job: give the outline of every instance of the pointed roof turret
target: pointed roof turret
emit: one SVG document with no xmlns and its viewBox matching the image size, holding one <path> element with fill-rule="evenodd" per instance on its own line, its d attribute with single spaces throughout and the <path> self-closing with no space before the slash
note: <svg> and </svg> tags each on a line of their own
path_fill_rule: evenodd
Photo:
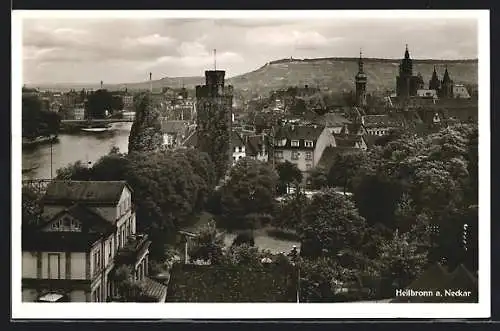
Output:
<svg viewBox="0 0 500 331">
<path fill-rule="evenodd" d="M 447 82 L 451 81 L 448 71 L 448 69 L 446 65 L 445 72 L 443 78 L 443 82 Z"/>
<path fill-rule="evenodd" d="M 410 57 L 409 53 L 408 44 L 406 44 L 405 53 L 404 57 L 405 59 L 409 59 Z"/>
</svg>

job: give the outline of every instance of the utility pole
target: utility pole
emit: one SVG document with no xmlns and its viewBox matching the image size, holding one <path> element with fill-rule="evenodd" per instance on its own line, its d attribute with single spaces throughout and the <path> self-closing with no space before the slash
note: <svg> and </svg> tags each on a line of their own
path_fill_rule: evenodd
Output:
<svg viewBox="0 0 500 331">
<path fill-rule="evenodd" d="M 53 142 L 51 137 L 50 144 L 50 175 L 51 181 L 53 178 Z"/>
<path fill-rule="evenodd" d="M 217 68 L 216 55 L 216 49 L 214 49 L 214 69 L 216 72 Z"/>
</svg>

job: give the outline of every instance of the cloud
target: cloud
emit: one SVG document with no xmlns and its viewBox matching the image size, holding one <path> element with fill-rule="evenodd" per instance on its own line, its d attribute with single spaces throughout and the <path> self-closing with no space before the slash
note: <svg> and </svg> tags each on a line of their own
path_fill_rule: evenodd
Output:
<svg viewBox="0 0 500 331">
<path fill-rule="evenodd" d="M 285 47 L 292 46 L 298 48 L 311 48 L 324 46 L 335 40 L 340 40 L 343 38 L 336 38 L 330 39 L 316 31 L 285 30 L 276 28 L 258 28 L 249 31 L 246 35 L 246 39 L 250 44 L 265 45 L 271 47 Z"/>
<path fill-rule="evenodd" d="M 409 43 L 413 58 L 477 58 L 477 23 L 472 20 L 432 20 L 426 19 L 406 21 L 397 20 L 339 19 L 334 20 L 232 19 L 140 19 L 24 19 L 23 24 L 23 73 L 25 82 L 80 82 L 101 80 L 118 83 L 131 82 L 144 79 L 145 72 L 152 71 L 154 76 L 201 76 L 204 70 L 214 66 L 213 49 L 217 49 L 217 66 L 228 71 L 228 77 L 257 69 L 267 62 L 292 56 L 298 58 L 357 56 L 361 47 L 366 57 L 398 58 L 404 53 L 404 44 Z"/>
</svg>

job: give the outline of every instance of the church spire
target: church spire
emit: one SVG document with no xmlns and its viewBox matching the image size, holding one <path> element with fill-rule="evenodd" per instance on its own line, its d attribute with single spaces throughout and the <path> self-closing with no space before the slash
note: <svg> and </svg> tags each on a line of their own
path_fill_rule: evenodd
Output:
<svg viewBox="0 0 500 331">
<path fill-rule="evenodd" d="M 405 53 L 404 57 L 405 59 L 409 59 L 410 57 L 409 53 L 408 44 L 406 44 Z"/>
<path fill-rule="evenodd" d="M 443 78 L 443 82 L 447 82 L 450 81 L 450 77 L 449 75 L 447 66 L 446 65 L 445 70 Z"/>
</svg>

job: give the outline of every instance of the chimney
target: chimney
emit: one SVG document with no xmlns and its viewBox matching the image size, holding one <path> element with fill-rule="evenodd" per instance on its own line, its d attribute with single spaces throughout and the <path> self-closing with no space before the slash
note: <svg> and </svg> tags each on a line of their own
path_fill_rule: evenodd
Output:
<svg viewBox="0 0 500 331">
<path fill-rule="evenodd" d="M 153 92 L 152 76 L 152 75 L 151 71 L 149 74 L 150 86 L 150 92 Z"/>
</svg>

